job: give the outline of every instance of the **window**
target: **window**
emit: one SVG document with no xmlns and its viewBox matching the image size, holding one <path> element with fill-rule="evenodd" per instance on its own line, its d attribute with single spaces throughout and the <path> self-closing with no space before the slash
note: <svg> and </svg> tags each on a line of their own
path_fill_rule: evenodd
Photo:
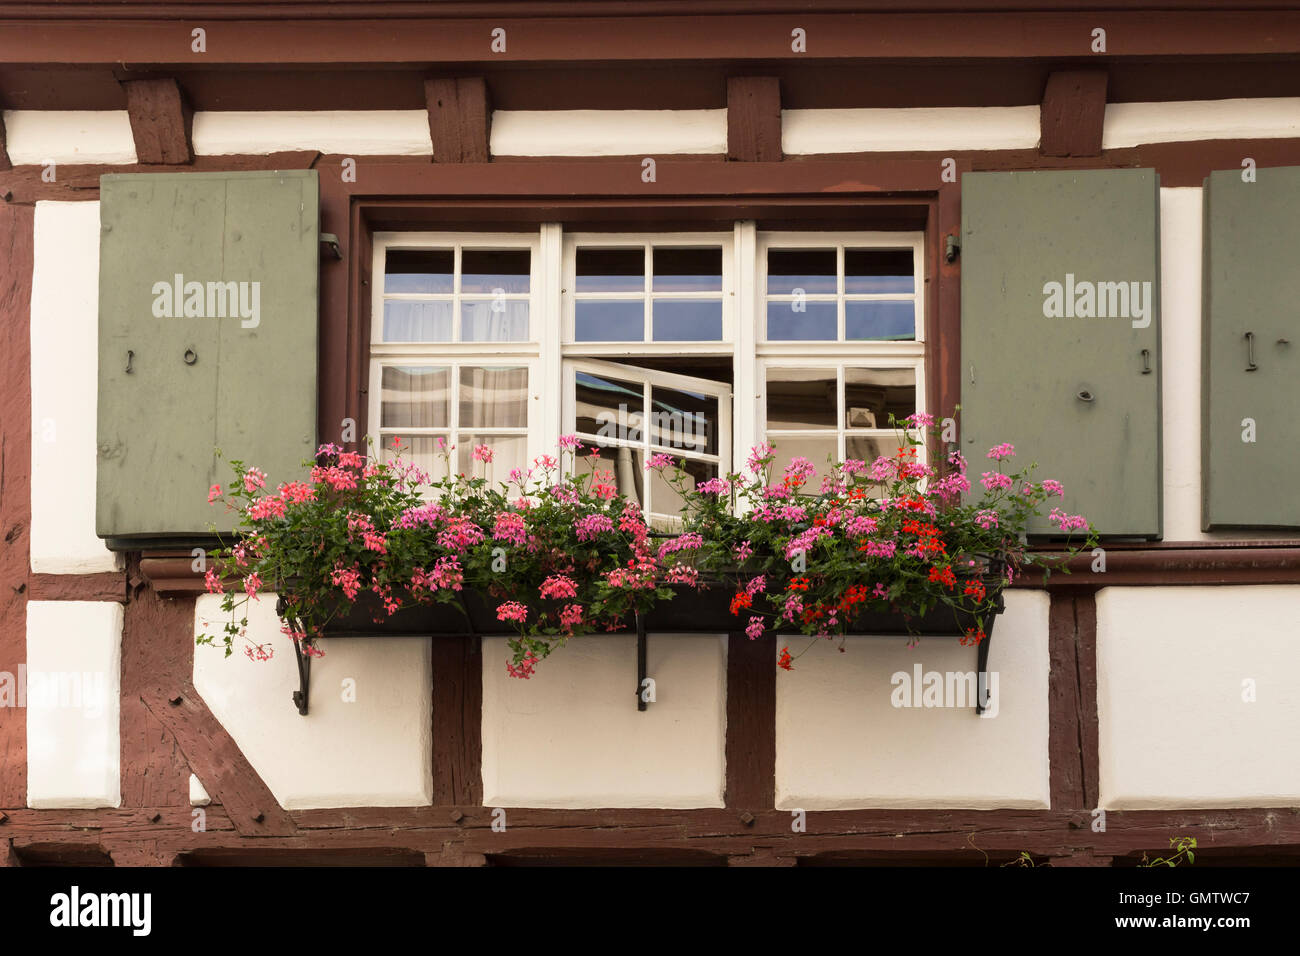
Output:
<svg viewBox="0 0 1300 956">
<path fill-rule="evenodd" d="M 538 294 L 538 238 L 531 235 L 376 234 L 375 238 L 374 288 L 370 377 L 370 432 L 384 457 L 391 457 L 399 438 L 406 457 L 438 479 L 446 476 L 448 465 L 457 472 L 485 474 L 493 482 L 506 480 L 513 468 L 525 468 L 541 449 L 532 408 L 539 394 L 537 331 L 534 316 Z M 493 462 L 475 467 L 473 449 L 482 444 L 492 449 Z"/>
<path fill-rule="evenodd" d="M 499 481 L 553 449 L 560 434 L 577 433 L 589 451 L 578 465 L 603 470 L 662 527 L 681 509 L 679 496 L 646 462 L 655 454 L 669 454 L 681 461 L 691 483 L 725 474 L 764 438 L 777 446 L 778 467 L 801 455 L 822 468 L 827 459 L 872 459 L 898 450 L 890 420 L 924 410 L 924 286 L 921 233 L 759 232 L 752 222 L 738 222 L 732 233 L 564 234 L 559 225 L 543 225 L 536 235 L 387 233 L 375 235 L 374 320 L 372 324 L 370 432 L 389 454 L 397 437 L 422 466 L 432 471 L 440 446 L 456 446 L 451 467 Z M 471 449 L 483 443 L 495 451 L 491 467 L 473 461 Z"/>
</svg>

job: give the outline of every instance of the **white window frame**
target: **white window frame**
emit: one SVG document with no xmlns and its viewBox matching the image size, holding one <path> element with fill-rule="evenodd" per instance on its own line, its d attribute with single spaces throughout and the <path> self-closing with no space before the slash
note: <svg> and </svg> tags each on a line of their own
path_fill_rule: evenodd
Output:
<svg viewBox="0 0 1300 956">
<path fill-rule="evenodd" d="M 784 350 L 802 354 L 811 351 L 837 354 L 845 348 L 857 350 L 920 351 L 923 356 L 925 339 L 925 288 L 924 266 L 925 232 L 783 232 L 758 232 L 756 253 L 757 263 L 754 294 L 757 306 L 755 317 L 757 342 L 768 351 Z M 770 340 L 767 336 L 767 306 L 768 250 L 773 249 L 835 249 L 837 261 L 836 293 L 807 293 L 806 302 L 837 302 L 837 338 L 832 340 Z M 911 249 L 913 261 L 914 293 L 845 293 L 845 249 Z M 915 338 L 909 341 L 845 339 L 846 303 L 860 301 L 914 301 Z M 791 295 L 774 295 L 776 301 L 794 300 Z"/>
<path fill-rule="evenodd" d="M 367 432 L 380 444 L 382 434 L 421 435 L 420 429 L 379 429 L 383 365 L 453 366 L 457 371 L 452 384 L 453 413 L 458 417 L 458 368 L 464 365 L 521 365 L 529 367 L 528 457 L 554 453 L 559 437 L 572 422 L 573 384 L 569 363 L 614 362 L 635 367 L 638 373 L 668 385 L 675 374 L 633 365 L 635 358 L 678 355 L 725 356 L 732 360 L 733 384 L 709 382 L 730 396 L 730 446 L 721 467 L 724 472 L 741 466 L 753 445 L 767 439 L 766 380 L 767 367 L 838 369 L 840 403 L 842 407 L 844 367 L 912 367 L 916 375 L 916 412 L 927 412 L 927 371 L 925 367 L 926 262 L 923 232 L 759 231 L 752 220 L 736 220 L 732 232 L 565 233 L 559 224 L 541 224 L 536 232 L 376 232 L 373 237 L 371 334 Z M 388 249 L 453 248 L 459 289 L 460 252 L 467 248 L 528 248 L 531 252 L 529 342 L 383 343 L 384 257 Z M 591 293 L 592 297 L 640 299 L 646 303 L 646 335 L 651 333 L 653 247 L 717 246 L 722 248 L 723 340 L 714 342 L 574 342 L 575 252 L 579 245 L 646 249 L 646 288 L 640 293 Z M 913 249 L 915 293 L 853 294 L 847 300 L 914 299 L 917 337 L 913 340 L 766 341 L 766 265 L 768 248 L 837 248 L 838 267 L 837 292 L 840 334 L 844 326 L 843 261 L 845 248 Z M 837 454 L 843 459 L 846 434 L 889 435 L 889 429 L 848 429 L 840 407 L 837 419 Z M 662 293 L 671 298 L 710 298 L 717 293 Z M 459 338 L 460 316 L 453 310 L 453 338 Z M 700 390 L 700 379 L 684 376 L 694 390 Z M 395 298 L 423 298 L 410 293 Z"/>
<path fill-rule="evenodd" d="M 563 350 L 565 355 L 605 356 L 635 354 L 645 355 L 678 354 L 731 355 L 736 337 L 737 320 L 734 233 L 713 232 L 642 233 L 575 233 L 563 237 L 563 273 L 561 281 L 563 320 Z M 653 287 L 653 250 L 657 247 L 721 247 L 722 292 L 654 292 Z M 608 249 L 644 247 L 645 256 L 644 287 L 640 292 L 576 293 L 576 250 L 580 246 Z M 722 338 L 714 341 L 653 341 L 652 306 L 655 298 L 679 300 L 722 300 Z M 581 299 L 639 301 L 644 303 L 643 338 L 639 340 L 604 342 L 600 341 L 576 341 L 576 303 Z"/>
</svg>

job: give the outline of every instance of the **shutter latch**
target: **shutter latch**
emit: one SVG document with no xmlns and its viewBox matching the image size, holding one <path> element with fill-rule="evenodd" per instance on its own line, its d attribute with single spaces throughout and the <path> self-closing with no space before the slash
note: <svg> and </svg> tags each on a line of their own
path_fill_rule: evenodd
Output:
<svg viewBox="0 0 1300 956">
<path fill-rule="evenodd" d="M 341 260 L 343 257 L 339 240 L 335 234 L 325 233 L 320 233 L 319 240 L 322 245 L 328 247 L 334 259 Z"/>
<path fill-rule="evenodd" d="M 945 248 L 945 258 L 948 263 L 954 262 L 958 256 L 961 246 L 960 240 L 956 234 L 946 235 Z"/>
</svg>

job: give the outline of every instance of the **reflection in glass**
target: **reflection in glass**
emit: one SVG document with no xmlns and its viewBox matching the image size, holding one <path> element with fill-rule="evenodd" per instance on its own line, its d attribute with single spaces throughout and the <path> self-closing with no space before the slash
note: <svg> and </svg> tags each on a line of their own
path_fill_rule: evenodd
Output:
<svg viewBox="0 0 1300 956">
<path fill-rule="evenodd" d="M 492 295 L 530 292 L 530 250 L 524 249 L 499 250 L 463 249 L 461 267 L 461 292 L 466 293 L 484 293 Z"/>
<path fill-rule="evenodd" d="M 529 336 L 529 302 L 525 300 L 462 300 L 460 304 L 461 314 L 461 340 L 467 342 L 498 342 L 527 341 Z"/>
<path fill-rule="evenodd" d="M 650 442 L 655 445 L 717 455 L 718 398 L 714 396 L 655 386 L 651 390 Z"/>
<path fill-rule="evenodd" d="M 654 275 L 652 287 L 654 292 L 720 292 L 722 288 L 722 251 L 720 247 L 674 248 L 655 247 L 652 253 Z"/>
<path fill-rule="evenodd" d="M 915 338 L 914 302 L 909 301 L 869 300 L 865 301 L 846 301 L 845 306 L 845 334 L 847 340 L 911 340 Z"/>
<path fill-rule="evenodd" d="M 891 250 L 883 249 L 845 249 L 845 292 L 862 294 L 877 293 L 911 293 L 915 291 L 913 255 L 910 249 Z"/>
<path fill-rule="evenodd" d="M 576 431 L 604 438 L 618 438 L 636 443 L 643 439 L 642 430 L 645 410 L 643 386 L 639 383 L 626 382 L 577 370 L 575 377 L 576 416 L 575 421 Z"/>
<path fill-rule="evenodd" d="M 575 253 L 576 283 L 575 291 L 579 293 L 592 292 L 643 292 L 645 288 L 645 252 L 643 246 L 630 248 L 608 249 L 578 248 Z"/>
<path fill-rule="evenodd" d="M 832 341 L 838 339 L 838 307 L 836 302 L 790 300 L 786 301 L 769 301 L 767 307 L 767 339 L 774 341 L 805 340 Z"/>
<path fill-rule="evenodd" d="M 383 366 L 381 378 L 381 428 L 408 428 L 447 427 L 449 423 L 449 369 L 445 367 Z"/>
<path fill-rule="evenodd" d="M 594 300 L 578 300 L 575 304 L 575 340 L 580 342 L 603 341 L 643 341 L 645 333 L 644 326 L 645 305 L 641 299 L 631 301 L 625 300 L 606 301 Z"/>
<path fill-rule="evenodd" d="M 581 476 L 597 475 L 597 480 L 606 483 L 612 482 L 619 493 L 645 507 L 645 457 L 641 449 L 623 445 L 608 444 L 596 447 L 586 444 L 584 454 L 576 459 L 575 473 Z"/>
<path fill-rule="evenodd" d="M 647 474 L 650 487 L 650 506 L 653 516 L 677 518 L 681 515 L 685 507 L 685 501 L 660 469 L 651 469 Z M 683 485 L 688 491 L 697 485 L 718 476 L 717 464 L 688 458 L 679 460 L 686 475 Z M 671 526 L 660 522 L 653 522 L 660 527 Z"/>
<path fill-rule="evenodd" d="M 431 301 L 409 300 L 385 300 L 383 314 L 383 342 L 446 342 L 452 339 L 452 300 Z"/>
<path fill-rule="evenodd" d="M 403 250 L 390 248 L 385 251 L 385 269 L 384 292 L 391 293 L 449 294 L 453 292 L 454 250 Z"/>
<path fill-rule="evenodd" d="M 526 428 L 528 424 L 528 369 L 524 367 L 461 367 L 460 372 L 459 397 L 459 428 L 510 427 Z"/>
<path fill-rule="evenodd" d="M 869 436 L 849 434 L 845 438 L 846 450 L 845 455 L 847 459 L 863 460 L 869 467 L 878 457 L 893 457 L 902 446 L 900 441 L 896 438 L 891 436 Z"/>
<path fill-rule="evenodd" d="M 845 428 L 890 428 L 890 413 L 899 421 L 916 411 L 916 381 L 915 370 L 911 368 L 878 369 L 847 368 L 845 372 Z"/>
<path fill-rule="evenodd" d="M 653 339 L 657 341 L 720 341 L 722 337 L 722 302 L 718 300 L 670 300 L 656 299 L 653 304 L 652 317 Z"/>
<path fill-rule="evenodd" d="M 766 292 L 770 295 L 784 295 L 799 294 L 794 290 L 801 290 L 805 294 L 837 293 L 837 253 L 835 249 L 818 250 L 806 249 L 787 250 L 771 249 L 767 255 L 768 274 Z"/>
<path fill-rule="evenodd" d="M 767 428 L 775 429 L 835 428 L 838 403 L 837 396 L 837 372 L 833 369 L 813 369 L 769 368 L 767 372 Z"/>
</svg>

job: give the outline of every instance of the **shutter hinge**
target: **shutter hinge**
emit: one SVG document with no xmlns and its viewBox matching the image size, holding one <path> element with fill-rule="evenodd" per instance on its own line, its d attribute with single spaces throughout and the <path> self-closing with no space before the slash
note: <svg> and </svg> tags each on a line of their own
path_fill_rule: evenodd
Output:
<svg viewBox="0 0 1300 956">
<path fill-rule="evenodd" d="M 319 240 L 322 245 L 328 247 L 333 257 L 340 261 L 343 257 L 338 237 L 334 234 L 326 233 L 321 232 L 319 236 Z"/>
<path fill-rule="evenodd" d="M 945 247 L 945 258 L 948 263 L 954 262 L 958 256 L 961 248 L 961 242 L 956 234 L 946 236 Z"/>
</svg>

